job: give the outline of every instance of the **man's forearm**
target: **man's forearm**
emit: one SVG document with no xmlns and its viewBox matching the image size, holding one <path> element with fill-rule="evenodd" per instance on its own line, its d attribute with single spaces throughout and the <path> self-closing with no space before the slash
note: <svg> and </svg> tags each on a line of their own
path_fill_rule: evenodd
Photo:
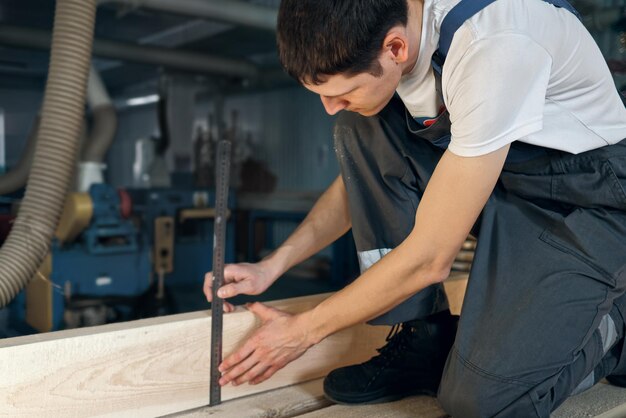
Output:
<svg viewBox="0 0 626 418">
<path fill-rule="evenodd" d="M 309 343 L 317 343 L 332 333 L 357 323 L 372 319 L 394 307 L 412 295 L 432 284 L 443 281 L 447 277 L 454 258 L 491 193 L 503 166 L 509 147 L 507 146 L 485 156 L 470 158 L 459 157 L 447 152 L 442 157 L 428 185 L 417 210 L 414 228 L 405 241 L 369 269 L 350 285 L 323 302 L 311 311 L 301 314 L 301 328 L 307 330 Z"/>
<path fill-rule="evenodd" d="M 351 223 L 346 188 L 340 175 L 322 195 L 304 220 L 285 242 L 276 250 L 261 261 L 271 269 L 276 278 L 293 266 L 305 260 L 338 239 L 350 229 Z"/>
</svg>

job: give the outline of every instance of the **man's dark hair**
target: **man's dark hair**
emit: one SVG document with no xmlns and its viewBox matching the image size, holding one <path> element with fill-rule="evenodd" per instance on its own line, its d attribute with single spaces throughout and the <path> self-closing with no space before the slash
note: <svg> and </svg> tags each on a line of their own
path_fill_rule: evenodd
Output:
<svg viewBox="0 0 626 418">
<path fill-rule="evenodd" d="M 407 24 L 408 12 L 407 0 L 282 0 L 278 16 L 277 37 L 279 54 L 282 65 L 289 74 L 301 83 L 322 84 L 324 75 L 332 75 L 343 73 L 349 76 L 367 72 L 375 76 L 382 76 L 382 68 L 378 60 L 384 38 L 393 26 Z"/>
</svg>

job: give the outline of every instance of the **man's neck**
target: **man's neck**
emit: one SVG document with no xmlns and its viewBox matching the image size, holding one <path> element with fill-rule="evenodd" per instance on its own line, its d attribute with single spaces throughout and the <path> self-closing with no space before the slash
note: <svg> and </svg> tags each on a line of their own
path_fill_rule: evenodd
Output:
<svg viewBox="0 0 626 418">
<path fill-rule="evenodd" d="M 418 58 L 421 41 L 423 20 L 424 0 L 408 0 L 408 5 L 409 7 L 408 12 L 407 33 L 410 39 L 409 46 L 409 58 L 406 62 L 402 72 L 403 75 L 410 73 L 416 64 Z"/>
</svg>

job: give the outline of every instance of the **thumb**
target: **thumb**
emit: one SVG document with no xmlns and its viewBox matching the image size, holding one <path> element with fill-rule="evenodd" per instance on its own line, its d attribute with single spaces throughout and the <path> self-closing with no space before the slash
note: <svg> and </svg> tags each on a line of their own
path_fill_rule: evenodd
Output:
<svg viewBox="0 0 626 418">
<path fill-rule="evenodd" d="M 259 302 L 254 302 L 256 303 L 247 304 L 246 307 L 248 310 L 252 312 L 264 322 L 274 319 L 277 317 L 281 316 L 282 312 L 277 309 L 270 307 Z"/>
<path fill-rule="evenodd" d="M 218 291 L 218 296 L 221 298 L 230 298 L 243 293 L 244 294 L 249 293 L 249 283 L 245 281 L 241 282 L 237 282 L 231 283 L 222 287 Z"/>
</svg>

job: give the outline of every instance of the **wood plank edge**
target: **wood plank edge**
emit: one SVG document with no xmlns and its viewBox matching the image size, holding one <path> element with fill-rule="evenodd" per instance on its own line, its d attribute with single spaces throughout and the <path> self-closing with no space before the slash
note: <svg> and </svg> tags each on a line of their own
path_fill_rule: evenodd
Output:
<svg viewBox="0 0 626 418">
<path fill-rule="evenodd" d="M 210 318 L 211 316 L 210 310 L 198 311 L 130 321 L 87 327 L 9 338 L 4 339 L 0 339 L 0 349 L 4 348 L 57 340 L 62 339 L 116 332 L 136 328 L 155 326 L 179 322 L 185 322 L 194 320 Z M 263 303 L 279 309 L 288 309 L 292 306 L 301 306 L 308 303 L 312 307 L 330 296 L 333 293 L 323 293 L 325 294 L 312 295 L 266 302 Z M 247 311 L 244 307 L 237 306 L 236 311 L 225 315 L 231 315 Z"/>
</svg>

